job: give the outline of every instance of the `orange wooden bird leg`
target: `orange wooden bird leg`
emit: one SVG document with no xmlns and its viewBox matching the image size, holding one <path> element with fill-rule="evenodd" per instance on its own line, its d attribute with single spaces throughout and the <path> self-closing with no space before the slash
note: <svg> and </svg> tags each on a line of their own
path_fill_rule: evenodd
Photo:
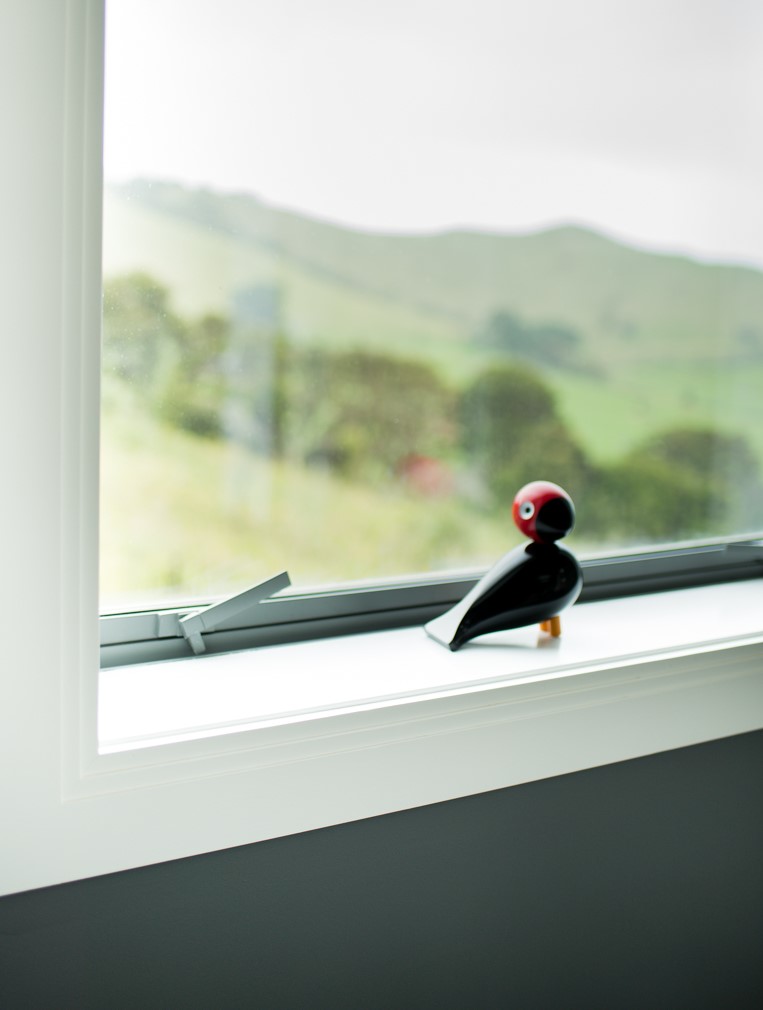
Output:
<svg viewBox="0 0 763 1010">
<path fill-rule="evenodd" d="M 550 621 L 546 620 L 541 622 L 539 626 L 542 632 L 550 632 Z"/>
<path fill-rule="evenodd" d="M 561 636 L 561 620 L 559 616 L 555 616 L 548 621 L 549 626 L 549 630 L 552 637 L 556 638 Z"/>
</svg>

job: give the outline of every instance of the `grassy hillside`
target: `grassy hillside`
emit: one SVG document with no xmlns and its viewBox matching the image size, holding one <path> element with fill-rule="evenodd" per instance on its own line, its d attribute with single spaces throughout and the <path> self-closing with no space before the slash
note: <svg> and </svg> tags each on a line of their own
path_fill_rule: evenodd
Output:
<svg viewBox="0 0 763 1010">
<path fill-rule="evenodd" d="M 280 285 L 285 294 L 287 321 L 297 334 L 390 343 L 402 347 L 409 341 L 470 340 L 489 315 L 499 309 L 511 310 L 529 321 L 562 323 L 581 332 L 586 358 L 605 371 L 632 363 L 760 358 L 763 353 L 763 273 L 749 268 L 712 264 L 636 250 L 582 228 L 566 227 L 525 235 L 455 232 L 426 235 L 390 235 L 355 231 L 269 207 L 253 197 L 186 189 L 175 184 L 136 183 L 107 195 L 107 217 L 115 223 L 107 232 L 106 271 L 113 274 L 136 262 L 149 249 L 148 269 L 172 283 L 184 307 L 222 306 L 236 287 L 259 279 Z M 186 273 L 175 260 L 178 240 L 191 262 Z"/>
<path fill-rule="evenodd" d="M 698 363 L 664 363 L 640 364 L 620 369 L 605 382 L 593 377 L 569 375 L 553 383 L 562 415 L 596 462 L 612 461 L 644 441 L 647 434 L 680 426 L 709 427 L 726 434 L 744 434 L 763 466 L 763 362 L 754 364 L 740 363 L 727 365 L 721 370 L 707 361 Z"/>
<path fill-rule="evenodd" d="M 580 228 L 561 228 L 524 236 L 458 232 L 421 236 L 382 235 L 350 230 L 269 207 L 252 197 L 186 189 L 178 185 L 137 183 L 106 192 L 104 261 L 107 277 L 142 269 L 168 286 L 178 313 L 192 317 L 211 310 L 230 316 L 236 291 L 265 286 L 278 293 L 278 326 L 292 342 L 375 350 L 430 362 L 453 386 L 462 386 L 485 366 L 491 355 L 476 336 L 491 313 L 504 308 L 530 323 L 555 322 L 573 328 L 580 337 L 580 359 L 590 370 L 545 369 L 545 380 L 555 389 L 564 420 L 595 461 L 614 460 L 658 429 L 681 424 L 704 425 L 748 436 L 763 459 L 763 273 L 748 268 L 702 264 L 689 259 L 641 252 Z"/>
<path fill-rule="evenodd" d="M 177 213 L 161 211 L 113 191 L 107 193 L 105 206 L 104 275 L 113 276 L 137 270 L 148 272 L 170 288 L 175 305 L 182 315 L 198 315 L 208 311 L 230 314 L 235 292 L 252 287 L 269 286 L 280 292 L 281 300 L 279 325 L 287 331 L 291 340 L 397 349 L 410 355 L 412 346 L 425 355 L 428 344 L 432 355 L 462 334 L 452 321 L 339 281 L 292 258 L 276 254 L 267 242 L 236 235 Z"/>
<path fill-rule="evenodd" d="M 520 538 L 507 513 L 497 518 L 475 513 L 466 516 L 458 499 L 423 497 L 392 481 L 385 487 L 363 485 L 317 469 L 264 458 L 235 445 L 196 437 L 154 419 L 120 384 L 106 383 L 102 431 L 101 522 L 101 595 L 103 608 L 113 611 L 145 600 L 147 591 L 159 599 L 213 595 L 238 591 L 287 567 L 295 584 L 305 585 L 488 564 Z"/>
</svg>

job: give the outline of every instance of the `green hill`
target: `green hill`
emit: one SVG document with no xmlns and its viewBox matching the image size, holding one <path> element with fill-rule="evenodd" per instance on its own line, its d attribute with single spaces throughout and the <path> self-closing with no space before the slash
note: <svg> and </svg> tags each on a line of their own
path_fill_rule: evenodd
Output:
<svg viewBox="0 0 763 1010">
<path fill-rule="evenodd" d="M 583 360 L 605 372 L 634 363 L 763 360 L 763 273 L 751 268 L 702 262 L 634 249 L 580 227 L 564 227 L 523 235 L 456 231 L 425 235 L 382 234 L 351 230 L 269 206 L 251 196 L 190 189 L 172 183 L 138 182 L 107 192 L 106 274 L 141 266 L 170 285 L 180 306 L 187 310 L 226 307 L 237 287 L 271 283 L 282 293 L 286 328 L 298 339 L 327 339 L 390 346 L 425 353 L 431 341 L 472 341 L 487 319 L 499 309 L 513 313 L 528 323 L 565 325 L 581 335 Z"/>
<path fill-rule="evenodd" d="M 250 200 L 249 234 L 237 233 L 224 220 L 214 221 L 216 198 L 210 201 L 176 187 L 161 187 L 162 199 L 148 199 L 140 186 L 107 191 L 105 205 L 104 272 L 107 277 L 138 270 L 152 274 L 172 291 L 173 302 L 181 314 L 193 316 L 212 311 L 230 315 L 236 292 L 257 287 L 270 287 L 279 293 L 280 314 L 277 322 L 293 341 L 368 346 L 410 355 L 429 357 L 439 355 L 441 348 L 462 338 L 464 329 L 445 317 L 339 277 L 300 256 L 282 253 L 275 245 L 271 230 L 264 223 L 255 236 L 256 201 Z M 221 197 L 221 206 L 227 206 L 227 198 Z"/>
<path fill-rule="evenodd" d="M 216 193 L 170 183 L 140 182 L 106 190 L 104 260 L 107 277 L 138 270 L 149 272 L 170 289 L 173 305 L 182 316 L 195 316 L 210 310 L 232 315 L 236 292 L 261 287 L 276 293 L 277 324 L 291 342 L 366 349 L 426 360 L 457 386 L 476 374 L 495 352 L 480 343 L 479 334 L 496 311 L 520 318 L 532 340 L 533 326 L 556 325 L 575 332 L 579 366 L 565 371 L 546 366 L 541 354 L 529 355 L 555 390 L 563 418 L 594 459 L 615 459 L 656 430 L 686 423 L 746 434 L 763 460 L 763 274 L 756 270 L 640 251 L 579 227 L 565 227 L 524 235 L 456 231 L 427 235 L 390 235 L 351 230 L 268 206 L 252 196 Z"/>
</svg>

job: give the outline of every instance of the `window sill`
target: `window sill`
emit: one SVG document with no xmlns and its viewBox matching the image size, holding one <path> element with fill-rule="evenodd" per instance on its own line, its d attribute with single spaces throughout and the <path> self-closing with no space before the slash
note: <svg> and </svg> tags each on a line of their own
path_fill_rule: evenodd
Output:
<svg viewBox="0 0 763 1010">
<path fill-rule="evenodd" d="M 763 583 L 756 581 L 600 602 L 576 607 L 564 616 L 564 637 L 555 640 L 530 628 L 483 637 L 453 655 L 426 637 L 420 627 L 261 648 L 257 650 L 107 669 L 101 672 L 99 696 L 99 751 L 105 754 L 329 719 L 338 729 L 342 716 L 458 698 L 478 695 L 481 706 L 496 705 L 530 684 L 546 698 L 588 690 L 593 672 L 618 672 L 618 684 L 634 681 L 624 668 L 652 669 L 647 679 L 663 675 L 663 665 L 680 658 L 705 656 L 763 642 Z"/>
<path fill-rule="evenodd" d="M 100 673 L 100 753 L 91 732 L 95 718 L 87 664 L 67 665 L 66 697 L 80 697 L 80 708 L 63 707 L 63 750 L 53 731 L 39 737 L 37 760 L 19 766 L 29 781 L 39 775 L 43 756 L 56 773 L 31 807 L 28 786 L 12 793 L 11 820 L 20 827 L 8 836 L 0 892 L 25 890 L 280 837 L 534 781 L 763 728 L 763 582 L 758 580 L 581 605 L 565 615 L 563 640 L 537 647 L 536 631 L 525 629 L 476 642 L 452 655 L 417 628 L 264 648 L 250 652 L 105 670 Z"/>
<path fill-rule="evenodd" d="M 106 793 L 128 795 L 143 819 L 149 806 L 156 819 L 143 842 L 153 861 L 272 838 L 542 779 L 763 728 L 763 582 L 757 581 L 585 604 L 565 614 L 562 640 L 539 640 L 535 628 L 497 634 L 450 653 L 415 628 L 263 648 L 255 651 L 101 671 L 100 701 L 101 753 L 70 792 L 71 800 Z"/>
</svg>

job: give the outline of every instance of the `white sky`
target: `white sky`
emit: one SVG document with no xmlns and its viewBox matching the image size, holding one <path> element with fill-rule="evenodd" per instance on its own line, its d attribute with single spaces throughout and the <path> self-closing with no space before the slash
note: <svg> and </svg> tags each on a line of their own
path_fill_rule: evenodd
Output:
<svg viewBox="0 0 763 1010">
<path fill-rule="evenodd" d="M 253 193 L 271 202 L 358 227 L 409 232 L 459 226 L 519 231 L 560 222 L 582 222 L 636 243 L 709 257 L 763 263 L 763 2 L 747 0 L 387 0 L 109 0 L 105 171 L 110 181 L 149 176 Z"/>
</svg>

